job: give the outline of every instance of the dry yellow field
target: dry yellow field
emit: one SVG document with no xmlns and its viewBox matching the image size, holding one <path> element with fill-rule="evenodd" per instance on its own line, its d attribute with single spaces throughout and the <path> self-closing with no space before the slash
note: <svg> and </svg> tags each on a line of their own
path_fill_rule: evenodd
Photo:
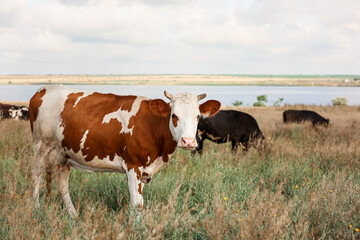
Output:
<svg viewBox="0 0 360 240">
<path fill-rule="evenodd" d="M 216 144 L 205 140 L 203 156 L 191 156 L 189 151 L 177 149 L 168 164 L 161 169 L 144 188 L 144 197 L 145 207 L 141 215 L 137 217 L 130 211 L 128 186 L 125 174 L 105 173 L 89 173 L 73 169 L 70 175 L 70 193 L 75 206 L 80 214 L 79 219 L 73 221 L 64 209 L 62 200 L 54 184 L 50 197 L 46 199 L 46 184 L 44 178 L 39 207 L 33 204 L 31 173 L 33 158 L 29 121 L 0 120 L 0 239 L 192 239 L 196 240 L 203 239 L 360 239 L 360 124 L 360 106 L 298 106 L 279 107 L 230 107 L 234 109 L 246 112 L 255 117 L 266 139 L 266 146 L 261 153 L 252 148 L 247 152 L 239 151 L 234 155 L 229 144 Z M 330 119 L 330 126 L 314 129 L 308 124 L 282 124 L 282 112 L 289 108 L 313 110 Z"/>
<path fill-rule="evenodd" d="M 269 85 L 306 86 L 360 86 L 360 80 L 353 81 L 358 77 L 334 76 L 323 76 L 319 75 L 314 77 L 302 75 L 296 76 L 266 76 L 222 75 L 2 75 L 0 78 L 0 84 L 45 84 L 50 83 L 73 84 L 140 84 L 163 85 L 179 85 L 183 84 L 188 85 Z"/>
</svg>

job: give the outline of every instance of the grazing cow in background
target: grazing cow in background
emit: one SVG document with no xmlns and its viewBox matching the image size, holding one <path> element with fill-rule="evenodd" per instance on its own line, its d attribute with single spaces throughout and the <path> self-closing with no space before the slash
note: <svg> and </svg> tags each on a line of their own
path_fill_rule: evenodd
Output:
<svg viewBox="0 0 360 240">
<path fill-rule="evenodd" d="M 8 104 L 4 104 L 0 103 L 0 119 L 6 119 L 25 120 L 29 120 L 29 111 L 28 107 L 24 106 L 17 106 Z"/>
<path fill-rule="evenodd" d="M 330 120 L 323 117 L 317 113 L 313 111 L 303 110 L 287 110 L 283 112 L 283 122 L 286 123 L 296 123 L 307 122 L 311 122 L 313 126 L 319 125 L 323 125 L 328 126 Z"/>
<path fill-rule="evenodd" d="M 68 181 L 71 167 L 90 172 L 117 172 L 126 174 L 130 193 L 130 200 L 132 208 L 136 207 L 141 211 L 143 204 L 143 190 L 144 184 L 149 183 L 152 177 L 170 158 L 176 147 L 187 149 L 194 149 L 197 145 L 195 138 L 198 120 L 201 114 L 208 116 L 214 115 L 220 109 L 220 101 L 210 100 L 199 105 L 198 101 L 204 98 L 206 94 L 196 95 L 184 93 L 174 95 L 164 92 L 170 103 L 164 101 L 160 99 L 150 99 L 139 96 L 120 96 L 112 94 L 103 94 L 95 92 L 83 92 L 60 86 L 46 86 L 39 89 L 30 100 L 30 120 L 35 158 L 33 169 L 34 190 L 33 197 L 38 203 L 40 183 L 46 171 L 48 175 L 47 180 L 49 193 L 52 173 L 56 168 L 55 177 L 57 186 L 70 216 L 76 217 L 77 213 L 72 203 L 69 192 Z"/>
<path fill-rule="evenodd" d="M 222 110 L 212 117 L 206 118 L 201 118 L 198 125 L 197 136 L 198 147 L 191 153 L 195 154 L 197 150 L 202 155 L 203 145 L 203 141 L 207 139 L 216 143 L 223 143 L 231 141 L 232 147 L 233 152 L 235 153 L 239 144 L 241 143 L 244 150 L 247 151 L 250 146 L 256 147 L 263 142 L 264 137 L 255 119 L 250 115 L 246 113 L 238 111 L 232 110 Z"/>
</svg>

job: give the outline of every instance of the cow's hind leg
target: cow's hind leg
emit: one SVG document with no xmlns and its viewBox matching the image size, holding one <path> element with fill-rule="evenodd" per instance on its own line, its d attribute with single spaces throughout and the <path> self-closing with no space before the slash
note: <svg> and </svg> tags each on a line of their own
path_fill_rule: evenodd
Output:
<svg viewBox="0 0 360 240">
<path fill-rule="evenodd" d="M 53 166 L 66 162 L 66 160 L 62 156 L 56 149 L 56 148 L 49 143 L 47 143 L 41 140 L 36 144 L 34 146 L 34 152 L 35 157 L 32 172 L 32 177 L 34 185 L 33 192 L 33 198 L 36 204 L 39 204 L 39 193 L 42 181 L 45 173 L 46 173 L 46 181 L 47 191 L 46 200 L 49 196 L 51 191 L 52 176 L 52 172 Z"/>
<path fill-rule="evenodd" d="M 77 212 L 74 207 L 70 197 L 69 188 L 69 184 L 68 182 L 71 168 L 69 164 L 59 164 L 58 166 L 57 164 L 57 169 L 55 175 L 56 184 L 59 191 L 61 195 L 68 213 L 69 214 L 71 218 L 75 218 L 78 216 Z"/>
<path fill-rule="evenodd" d="M 39 204 L 39 192 L 42 180 L 48 164 L 48 157 L 49 153 L 52 149 L 48 147 L 41 141 L 37 142 L 39 143 L 34 144 L 34 161 L 32 170 L 33 188 L 33 198 L 36 204 Z"/>
<path fill-rule="evenodd" d="M 46 176 L 46 181 L 47 191 L 46 200 L 48 201 L 49 199 L 52 187 L 52 171 L 51 167 L 48 167 L 46 171 L 47 175 Z"/>
<path fill-rule="evenodd" d="M 65 206 L 65 207 L 71 218 L 77 218 L 78 216 L 70 197 L 69 186 L 69 181 L 70 171 L 71 169 L 70 164 L 66 163 L 68 164 L 60 164 L 56 166 L 55 178 L 56 184 L 57 187 L 64 202 Z"/>
<path fill-rule="evenodd" d="M 43 178 L 44 173 L 45 172 L 41 170 L 40 167 L 35 167 L 32 172 L 33 184 L 34 185 L 33 190 L 33 198 L 36 204 L 38 205 L 39 203 L 39 192 L 41 183 Z"/>
</svg>

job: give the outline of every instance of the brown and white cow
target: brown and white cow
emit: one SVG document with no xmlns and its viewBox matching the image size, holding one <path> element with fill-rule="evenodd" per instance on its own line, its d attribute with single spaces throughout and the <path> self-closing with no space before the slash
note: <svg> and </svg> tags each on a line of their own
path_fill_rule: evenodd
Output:
<svg viewBox="0 0 360 240">
<path fill-rule="evenodd" d="M 197 145 L 195 138 L 200 113 L 206 116 L 214 115 L 220 109 L 220 102 L 211 100 L 199 105 L 198 101 L 204 98 L 206 93 L 198 96 L 184 92 L 173 96 L 165 91 L 165 96 L 170 99 L 170 104 L 160 99 L 150 99 L 139 96 L 120 96 L 112 94 L 103 94 L 95 92 L 82 92 L 58 85 L 41 87 L 30 100 L 30 120 L 35 158 L 33 170 L 34 189 L 33 196 L 38 203 L 40 185 L 43 175 L 47 172 L 48 193 L 51 188 L 51 179 L 52 171 L 56 170 L 54 176 L 68 212 L 72 217 L 76 217 L 77 213 L 72 203 L 69 192 L 68 181 L 71 167 L 91 172 L 115 172 L 126 173 L 130 195 L 131 207 L 141 210 L 143 205 L 143 198 L 142 193 L 144 185 L 150 181 L 153 175 L 167 162 L 177 146 L 186 149 L 194 149 Z"/>
</svg>

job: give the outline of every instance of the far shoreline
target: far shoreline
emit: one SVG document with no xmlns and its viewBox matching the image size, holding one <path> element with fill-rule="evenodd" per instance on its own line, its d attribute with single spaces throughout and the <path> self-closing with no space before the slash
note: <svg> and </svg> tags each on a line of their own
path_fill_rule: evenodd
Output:
<svg viewBox="0 0 360 240">
<path fill-rule="evenodd" d="M 233 86 L 308 86 L 347 87 L 360 87 L 360 75 L 0 75 L 0 85 L 37 85 L 54 84 L 77 85 L 195 85 L 202 86 L 206 85 L 211 86 L 224 86 L 226 85 Z"/>
</svg>

